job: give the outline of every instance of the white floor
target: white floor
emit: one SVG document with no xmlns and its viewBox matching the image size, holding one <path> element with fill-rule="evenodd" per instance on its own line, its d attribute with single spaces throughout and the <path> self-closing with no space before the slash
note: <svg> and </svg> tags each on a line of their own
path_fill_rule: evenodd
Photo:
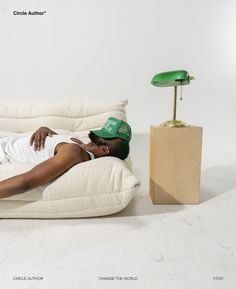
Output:
<svg viewBox="0 0 236 289">
<path fill-rule="evenodd" d="M 134 135 L 132 146 L 132 156 L 135 172 L 142 182 L 140 191 L 128 207 L 118 214 L 101 218 L 58 220 L 0 220 L 0 280 L 1 288 L 8 289 L 29 288 L 62 289 L 111 289 L 115 288 L 140 289 L 200 289 L 222 288 L 229 289 L 236 288 L 236 210 L 235 206 L 236 198 L 236 158 L 227 148 L 222 154 L 217 154 L 206 147 L 203 151 L 201 189 L 201 204 L 191 206 L 153 206 L 148 195 L 149 153 L 149 135 Z"/>
</svg>

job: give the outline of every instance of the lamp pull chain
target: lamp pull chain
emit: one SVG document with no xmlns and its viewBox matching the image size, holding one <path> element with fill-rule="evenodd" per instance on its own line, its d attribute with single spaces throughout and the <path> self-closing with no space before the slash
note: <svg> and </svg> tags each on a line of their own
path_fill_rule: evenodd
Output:
<svg viewBox="0 0 236 289">
<path fill-rule="evenodd" d="M 180 99 L 182 102 L 182 83 L 181 86 L 181 92 Z"/>
</svg>

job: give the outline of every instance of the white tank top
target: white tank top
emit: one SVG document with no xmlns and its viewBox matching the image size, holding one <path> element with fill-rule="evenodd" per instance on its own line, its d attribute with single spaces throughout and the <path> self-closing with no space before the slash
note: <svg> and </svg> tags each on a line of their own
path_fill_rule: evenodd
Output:
<svg viewBox="0 0 236 289">
<path fill-rule="evenodd" d="M 44 148 L 39 151 L 34 151 L 34 145 L 30 146 L 30 141 L 31 135 L 20 137 L 11 137 L 1 138 L 0 141 L 3 146 L 5 152 L 10 163 L 11 162 L 26 162 L 39 163 L 44 161 L 49 158 L 54 156 L 54 152 L 57 144 L 63 142 L 70 143 L 74 143 L 79 144 L 76 142 L 71 140 L 71 136 L 67 135 L 54 135 L 51 137 L 46 137 L 45 142 Z M 93 154 L 86 150 L 89 154 L 91 159 L 95 158 Z"/>
</svg>

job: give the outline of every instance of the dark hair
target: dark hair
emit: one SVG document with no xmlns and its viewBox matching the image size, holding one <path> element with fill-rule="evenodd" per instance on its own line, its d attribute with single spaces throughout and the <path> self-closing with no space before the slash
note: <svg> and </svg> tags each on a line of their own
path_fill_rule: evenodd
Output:
<svg viewBox="0 0 236 289">
<path fill-rule="evenodd" d="M 118 139 L 121 140 L 117 142 L 112 146 L 108 148 L 110 148 L 110 153 L 109 155 L 119 158 L 123 160 L 125 160 L 126 159 L 128 155 L 130 150 L 128 142 L 122 139 Z M 109 144 L 107 145 L 109 146 Z"/>
<path fill-rule="evenodd" d="M 108 156 L 112 156 L 122 159 L 120 160 L 125 160 L 127 157 L 130 151 L 129 142 L 120 138 L 117 138 L 107 139 L 99 137 L 92 132 L 90 132 L 89 135 L 90 140 L 99 146 L 102 145 L 107 145 L 109 148 L 110 152 Z"/>
</svg>

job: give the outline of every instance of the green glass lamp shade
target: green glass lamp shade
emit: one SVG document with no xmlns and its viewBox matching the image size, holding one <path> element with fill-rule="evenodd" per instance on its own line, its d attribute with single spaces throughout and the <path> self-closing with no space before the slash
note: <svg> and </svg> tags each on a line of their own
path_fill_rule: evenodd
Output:
<svg viewBox="0 0 236 289">
<path fill-rule="evenodd" d="M 175 86 L 186 85 L 190 84 L 190 81 L 191 79 L 187 71 L 183 70 L 175 70 L 177 71 L 172 71 L 160 73 L 155 75 L 152 80 L 151 83 L 152 84 L 155 86 L 162 87 L 168 87 Z"/>
<path fill-rule="evenodd" d="M 190 80 L 194 80 L 194 77 L 190 77 L 187 71 L 183 70 L 177 70 L 173 71 L 163 72 L 155 75 L 152 79 L 151 84 L 158 87 L 174 87 L 174 99 L 173 112 L 173 116 L 172 120 L 169 120 L 165 122 L 160 125 L 162 127 L 184 127 L 189 126 L 188 124 L 180 120 L 176 120 L 177 99 L 177 86 L 181 86 L 190 84 Z"/>
</svg>

